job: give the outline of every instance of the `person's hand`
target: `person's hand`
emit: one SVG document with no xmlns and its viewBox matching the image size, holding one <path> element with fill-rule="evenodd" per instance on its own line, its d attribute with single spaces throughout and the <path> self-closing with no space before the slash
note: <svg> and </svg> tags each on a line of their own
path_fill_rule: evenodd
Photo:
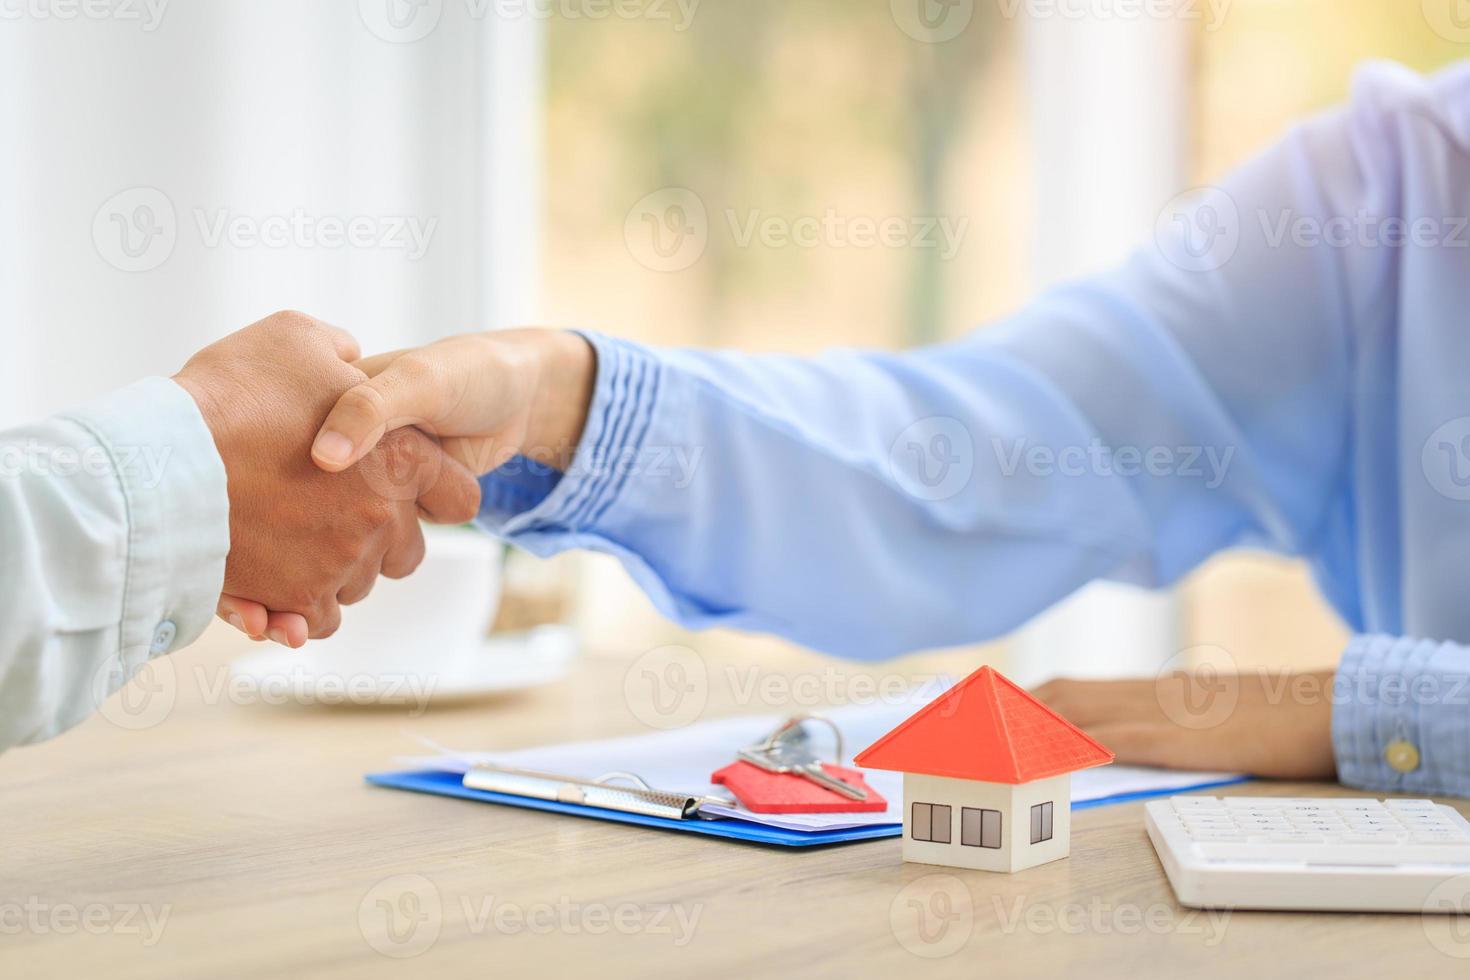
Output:
<svg viewBox="0 0 1470 980">
<path fill-rule="evenodd" d="M 584 428 L 596 370 L 595 355 L 590 345 L 576 333 L 529 329 L 455 336 L 421 348 L 374 356 L 357 364 L 370 378 L 345 393 L 328 415 L 312 447 L 312 457 L 325 471 L 337 473 L 358 463 L 386 434 L 412 425 L 441 438 L 443 449 L 477 474 L 486 474 L 520 454 L 563 470 L 569 465 Z"/>
<path fill-rule="evenodd" d="M 230 540 L 220 614 L 254 637 L 266 634 L 291 645 L 332 634 L 340 623 L 340 606 L 366 597 L 378 575 L 405 577 L 422 561 L 424 545 L 418 517 L 454 524 L 470 520 L 478 512 L 479 488 L 472 475 L 420 432 L 407 430 L 384 441 L 352 474 L 330 475 L 311 464 L 310 447 L 317 428 L 341 395 L 365 380 L 365 375 L 348 362 L 360 356 L 356 342 L 345 332 L 298 313 L 278 313 L 221 340 L 196 354 L 174 378 L 196 401 L 224 462 L 228 480 Z"/>
<path fill-rule="evenodd" d="M 1093 681 L 1062 679 L 1048 681 L 1031 693 L 1115 753 L 1119 763 L 1182 769 L 1242 772 L 1270 778 L 1322 781 L 1336 778 L 1331 733 L 1333 671 L 1291 674 L 1166 674 L 1151 680 Z"/>
</svg>

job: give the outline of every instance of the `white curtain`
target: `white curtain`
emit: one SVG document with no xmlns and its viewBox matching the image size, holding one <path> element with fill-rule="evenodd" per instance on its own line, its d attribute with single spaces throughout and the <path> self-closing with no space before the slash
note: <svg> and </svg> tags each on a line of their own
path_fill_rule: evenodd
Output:
<svg viewBox="0 0 1470 980">
<path fill-rule="evenodd" d="M 1032 128 L 1033 185 L 1035 189 L 1034 274 L 1037 289 L 1111 267 L 1141 242 L 1151 241 L 1157 215 L 1170 198 L 1185 188 L 1188 177 L 1194 31 L 1198 28 L 1188 5 L 1178 3 L 1170 16 L 1143 18 L 1118 16 L 1109 7 L 1068 15 L 1033 13 L 1025 23 L 1027 90 Z M 1087 587 L 1014 635 L 1011 663 L 1016 680 L 1029 685 L 1053 676 L 1150 676 L 1181 647 L 1181 616 L 1174 595 L 1100 582 Z"/>
<path fill-rule="evenodd" d="M 443 334 L 533 319 L 536 311 L 539 118 L 541 72 L 540 23 L 533 18 L 496 19 L 496 5 L 395 0 L 139 0 L 96 4 L 4 3 L 0 23 L 0 121 L 9 143 L 0 167 L 0 426 L 47 413 L 147 374 L 170 374 L 198 347 L 273 310 L 296 307 L 354 331 L 368 351 L 400 346 Z"/>
</svg>

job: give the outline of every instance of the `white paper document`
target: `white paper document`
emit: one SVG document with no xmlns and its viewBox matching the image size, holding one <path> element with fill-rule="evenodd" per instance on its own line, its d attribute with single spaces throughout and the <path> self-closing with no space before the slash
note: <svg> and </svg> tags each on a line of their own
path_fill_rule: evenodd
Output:
<svg viewBox="0 0 1470 980">
<path fill-rule="evenodd" d="M 736 760 L 736 751 L 764 739 L 786 716 L 737 717 L 701 723 L 673 731 L 509 751 L 446 751 L 436 755 L 399 758 L 398 763 L 411 767 L 461 773 L 482 762 L 592 780 L 610 772 L 632 772 L 657 789 L 729 799 L 728 804 L 702 806 L 705 815 L 733 817 L 769 826 L 795 830 L 830 830 L 902 822 L 902 773 L 864 769 L 864 779 L 889 802 L 884 812 L 803 814 L 753 813 L 734 801 L 725 788 L 710 784 L 710 774 Z M 1078 804 L 1125 794 L 1175 791 L 1233 780 L 1234 774 L 1138 768 L 1116 764 L 1072 773 L 1072 802 Z M 894 704 L 850 705 L 821 712 L 843 732 L 848 765 L 852 754 L 868 746 L 921 707 L 925 698 Z M 825 759 L 833 756 L 825 726 L 812 725 L 813 746 Z"/>
</svg>

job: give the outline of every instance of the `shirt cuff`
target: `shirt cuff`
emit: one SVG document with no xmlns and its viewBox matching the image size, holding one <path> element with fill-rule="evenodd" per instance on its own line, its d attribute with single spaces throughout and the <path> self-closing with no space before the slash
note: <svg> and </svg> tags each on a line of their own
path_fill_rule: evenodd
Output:
<svg viewBox="0 0 1470 980">
<path fill-rule="evenodd" d="M 597 374 L 584 434 L 565 474 L 519 457 L 481 479 L 482 501 L 479 526 L 543 557 L 579 543 L 571 538 L 592 529 L 623 492 L 631 474 L 637 474 L 647 434 L 657 408 L 663 371 L 658 358 L 640 345 L 590 332 L 579 332 L 596 351 Z"/>
<path fill-rule="evenodd" d="M 173 381 L 150 377 L 64 415 L 89 431 L 109 456 L 120 487 L 128 524 L 126 571 L 120 629 L 120 654 L 123 668 L 130 675 L 147 660 L 195 641 L 210 623 L 220 598 L 229 543 L 229 508 L 226 472 L 211 433 L 191 396 Z"/>
<path fill-rule="evenodd" d="M 1348 645 L 1334 681 L 1332 735 L 1340 782 L 1358 788 L 1429 795 L 1470 796 L 1470 648 L 1451 643 L 1378 635 L 1354 637 Z"/>
</svg>

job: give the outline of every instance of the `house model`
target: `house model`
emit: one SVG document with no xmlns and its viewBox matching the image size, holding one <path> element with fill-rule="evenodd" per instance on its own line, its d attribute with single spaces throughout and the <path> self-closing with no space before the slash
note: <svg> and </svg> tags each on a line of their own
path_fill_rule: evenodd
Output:
<svg viewBox="0 0 1470 980">
<path fill-rule="evenodd" d="M 903 772 L 904 821 L 902 854 L 904 861 L 992 871 L 1013 872 L 1066 857 L 1069 851 L 1071 772 L 1113 762 L 1113 753 L 988 666 L 979 669 L 864 750 L 853 760 L 859 766 Z"/>
</svg>

